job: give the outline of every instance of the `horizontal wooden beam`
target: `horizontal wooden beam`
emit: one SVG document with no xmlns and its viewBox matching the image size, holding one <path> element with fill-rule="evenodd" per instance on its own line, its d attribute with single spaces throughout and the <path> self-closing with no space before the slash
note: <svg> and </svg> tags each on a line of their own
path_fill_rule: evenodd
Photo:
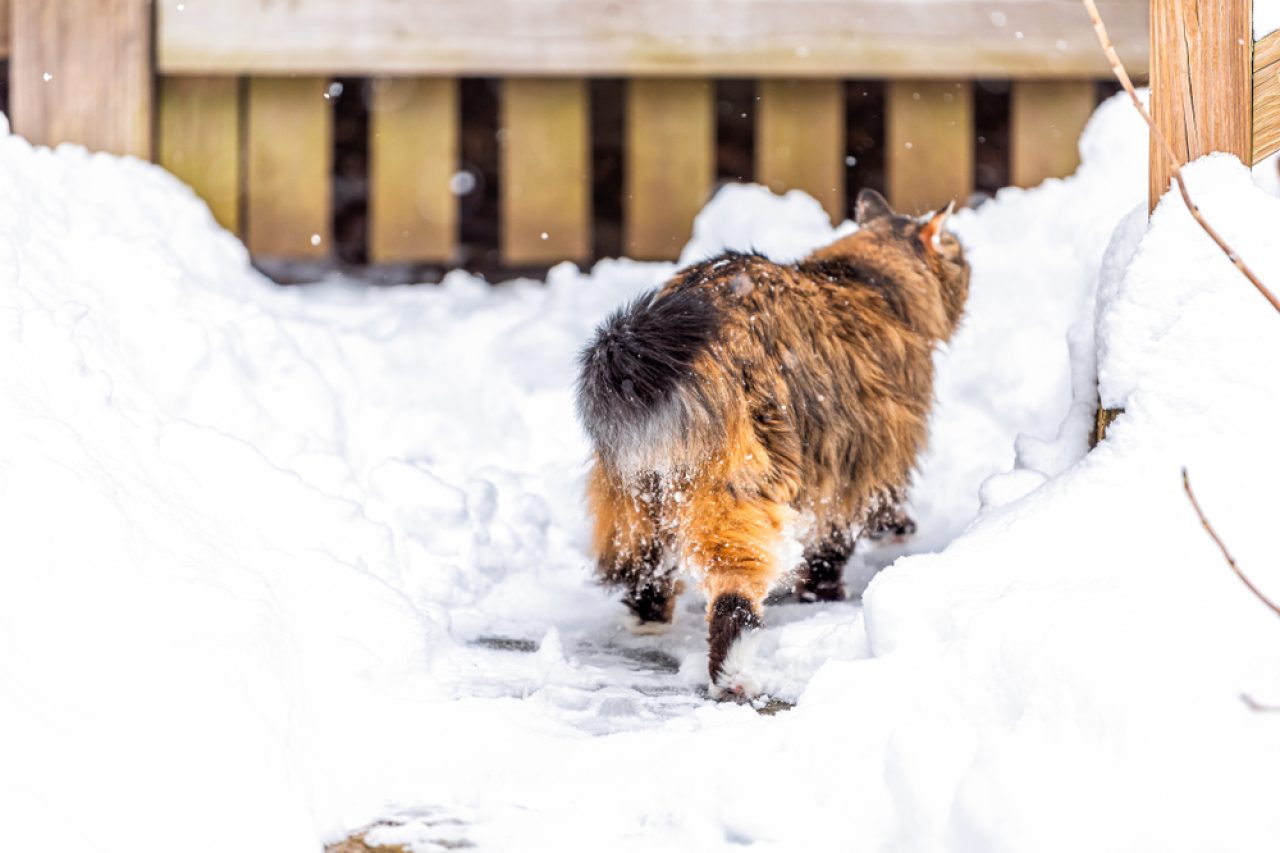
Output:
<svg viewBox="0 0 1280 853">
<path fill-rule="evenodd" d="M 645 0 L 641 2 L 603 2 L 596 0 L 473 0 L 450 2 L 433 0 L 311 0 L 188 0 L 158 4 L 157 62 L 162 74 L 393 74 L 597 76 L 908 77 L 912 78 L 1033 77 L 1102 77 L 1109 72 L 1079 4 L 1060 0 L 797 0 L 781 3 L 771 0 Z M 1147 53 L 1147 0 L 1098 0 L 1120 54 L 1135 73 L 1145 70 Z"/>
<path fill-rule="evenodd" d="M 1255 163 L 1280 150 L 1280 32 L 1274 32 L 1254 44 L 1253 65 L 1253 91 L 1254 117 L 1252 147 L 1252 158 Z"/>
</svg>

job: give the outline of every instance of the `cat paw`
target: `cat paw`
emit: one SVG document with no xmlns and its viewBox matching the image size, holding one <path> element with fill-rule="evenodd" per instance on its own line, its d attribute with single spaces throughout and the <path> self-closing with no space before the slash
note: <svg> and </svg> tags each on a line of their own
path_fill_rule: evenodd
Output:
<svg viewBox="0 0 1280 853">
<path fill-rule="evenodd" d="M 803 603 L 828 602 L 837 602 L 846 600 L 846 591 L 843 583 L 839 581 L 830 582 L 826 581 L 817 582 L 801 581 L 795 585 L 795 595 L 797 600 Z"/>
<path fill-rule="evenodd" d="M 885 524 L 873 528 L 867 531 L 867 538 L 876 542 L 888 542 L 896 544 L 900 544 L 912 536 L 917 532 L 917 526 L 914 520 L 905 515 L 898 515 Z"/>
<path fill-rule="evenodd" d="M 639 636 L 664 634 L 670 631 L 673 626 L 674 620 L 660 620 L 644 619 L 633 612 L 629 611 L 623 615 L 623 624 L 631 634 Z"/>
</svg>

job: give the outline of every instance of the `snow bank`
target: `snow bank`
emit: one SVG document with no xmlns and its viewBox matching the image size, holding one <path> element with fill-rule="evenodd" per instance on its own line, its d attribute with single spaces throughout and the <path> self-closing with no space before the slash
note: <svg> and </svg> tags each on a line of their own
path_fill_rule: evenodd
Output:
<svg viewBox="0 0 1280 853">
<path fill-rule="evenodd" d="M 943 731 L 934 715 L 906 723 L 898 734 L 906 742 L 934 736 L 954 744 L 949 769 L 920 765 L 910 772 L 954 778 L 942 839 L 955 849 L 1249 849 L 1280 830 L 1280 819 L 1272 805 L 1280 732 L 1271 720 L 1246 710 L 1239 694 L 1280 698 L 1280 624 L 1240 586 L 1200 527 L 1181 490 L 1179 467 L 1188 465 L 1211 515 L 1253 577 L 1273 590 L 1280 586 L 1275 550 L 1273 485 L 1280 463 L 1270 447 L 1280 409 L 1280 383 L 1272 367 L 1280 353 L 1280 320 L 1199 230 L 1174 195 L 1163 201 L 1146 233 L 1128 221 L 1113 245 L 1100 319 L 1102 401 L 1127 409 L 1101 447 L 1021 501 L 986 514 L 942 554 L 911 557 L 874 580 L 865 600 L 871 647 L 882 656 L 920 660 L 921 703 L 952 703 Z M 1205 213 L 1266 280 L 1280 281 L 1280 243 L 1266 223 L 1280 215 L 1280 201 L 1258 191 L 1240 163 L 1222 155 L 1187 169 L 1192 192 Z"/>
<path fill-rule="evenodd" d="M 1253 35 L 1255 40 L 1259 40 L 1273 32 L 1280 29 L 1280 0 L 1253 0 Z"/>
<path fill-rule="evenodd" d="M 696 596 L 683 603 L 672 636 L 634 639 L 618 630 L 619 605 L 589 582 L 580 492 L 586 446 L 571 413 L 574 354 L 609 309 L 669 275 L 673 266 L 609 260 L 585 275 L 567 264 L 539 282 L 494 287 L 457 273 L 438 288 L 367 288 L 351 281 L 283 290 L 262 279 L 189 191 L 149 165 L 0 138 L 0 760 L 0 828 L 12 847 L 87 846 L 97 850 L 310 850 L 380 818 L 396 818 L 370 839 L 428 850 L 465 842 L 484 850 L 893 850 L 1226 849 L 1250 847 L 1280 830 L 1269 800 L 1280 728 L 1242 708 L 1237 693 L 1280 699 L 1278 629 L 1227 572 L 1180 497 L 1177 467 L 1190 465 L 1208 510 L 1249 571 L 1273 590 L 1274 428 L 1280 397 L 1274 319 L 1172 202 L 1144 229 L 1146 135 L 1127 103 L 1110 100 L 1089 125 L 1077 176 L 1000 196 L 955 218 L 975 268 L 968 320 L 938 361 L 938 409 L 913 502 L 922 533 L 909 547 L 859 553 L 850 569 L 856 587 L 908 549 L 855 603 L 774 607 L 762 641 L 768 690 L 799 705 L 775 718 L 702 698 L 705 652 Z M 733 245 L 795 258 L 835 233 L 812 198 L 727 187 L 699 217 L 684 261 Z M 1255 188 L 1240 165 L 1213 159 L 1188 171 L 1206 211 L 1265 278 L 1279 282 L 1274 200 Z M 1098 329 L 1103 398 L 1128 410 L 1105 444 L 1085 457 Z"/>
</svg>

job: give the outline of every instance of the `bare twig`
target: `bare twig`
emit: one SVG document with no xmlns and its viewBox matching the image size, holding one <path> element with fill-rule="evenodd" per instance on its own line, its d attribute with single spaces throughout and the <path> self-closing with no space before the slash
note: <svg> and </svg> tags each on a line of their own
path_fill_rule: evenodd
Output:
<svg viewBox="0 0 1280 853">
<path fill-rule="evenodd" d="M 1260 591 L 1239 568 L 1235 560 L 1231 555 L 1223 542 L 1210 524 L 1203 512 L 1196 498 L 1191 486 L 1187 469 L 1183 468 L 1182 473 L 1184 489 L 1193 507 L 1206 531 L 1217 545 L 1232 570 L 1252 593 L 1278 616 L 1280 616 L 1280 607 Z"/>
<path fill-rule="evenodd" d="M 1271 304 L 1276 311 L 1280 313 L 1280 301 L 1259 279 L 1240 257 L 1206 221 L 1189 195 L 1181 173 L 1179 159 L 1139 98 L 1132 82 L 1122 64 L 1108 35 L 1094 0 L 1082 0 L 1089 14 L 1099 42 L 1111 66 L 1113 72 L 1150 128 L 1152 137 L 1162 149 L 1172 168 L 1174 178 L 1186 207 L 1200 226 L 1227 256 L 1236 267 Z"/>
<path fill-rule="evenodd" d="M 1247 694 L 1241 694 L 1240 699 L 1251 711 L 1267 713 L 1280 712 L 1280 706 L 1270 705 L 1260 703 Z"/>
</svg>

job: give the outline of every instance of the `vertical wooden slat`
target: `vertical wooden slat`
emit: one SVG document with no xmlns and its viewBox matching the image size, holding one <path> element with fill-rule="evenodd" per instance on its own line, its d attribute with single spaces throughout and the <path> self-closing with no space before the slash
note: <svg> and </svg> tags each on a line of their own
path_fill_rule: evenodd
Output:
<svg viewBox="0 0 1280 853">
<path fill-rule="evenodd" d="M 34 143 L 52 145 L 70 141 L 98 150 L 150 159 L 152 152 L 153 115 L 151 2 L 147 0 L 11 0 L 11 105 L 13 129 Z"/>
<path fill-rule="evenodd" d="M 1225 151 L 1250 163 L 1252 151 L 1252 0 L 1151 0 L 1151 115 L 1182 164 L 1214 151 Z M 1151 143 L 1149 203 L 1152 208 L 1170 185 L 1173 170 L 1153 138 Z"/>
<path fill-rule="evenodd" d="M 501 255 L 507 265 L 552 263 L 563 259 L 585 261 L 590 255 L 590 193 L 589 104 L 587 82 L 581 79 L 519 78 L 503 80 L 501 102 Z"/>
<path fill-rule="evenodd" d="M 458 227 L 458 201 L 450 185 L 459 167 L 459 116 L 458 83 L 454 78 L 387 78 L 375 81 L 370 124 L 370 166 L 369 247 L 373 262 L 448 261 L 455 255 Z"/>
<path fill-rule="evenodd" d="M 888 82 L 886 89 L 886 158 L 887 186 L 891 203 L 902 212 L 916 214 L 937 208 L 952 200 L 964 205 L 973 189 L 974 150 L 972 83 L 952 81 L 906 81 Z"/>
<path fill-rule="evenodd" d="M 10 40 L 9 36 L 10 22 L 10 0 L 0 0 L 0 59 L 4 59 L 8 57 L 10 52 Z"/>
<path fill-rule="evenodd" d="M 329 81 L 323 78 L 292 78 L 260 77 L 248 81 L 246 199 L 246 242 L 252 254 L 290 258 L 313 258 L 326 256 L 330 251 L 332 214 L 331 210 L 332 104 L 325 96 Z"/>
<path fill-rule="evenodd" d="M 691 235 L 693 218 L 705 202 L 715 180 L 714 85 L 707 79 L 652 79 L 631 79 L 627 89 L 625 222 L 627 255 L 637 259 L 662 260 L 675 259 Z"/>
<path fill-rule="evenodd" d="M 1094 81 L 1041 81 L 1019 80 L 1012 83 L 1010 106 L 1011 165 L 1011 181 L 1015 186 L 1032 187 L 1051 177 L 1064 177 L 1073 173 L 1079 164 L 1078 140 L 1096 105 L 1096 85 Z"/>
<path fill-rule="evenodd" d="M 758 180 L 776 192 L 800 188 L 820 201 L 834 221 L 839 222 L 845 217 L 845 111 L 843 82 L 835 80 L 762 80 L 758 85 L 756 150 L 756 173 Z"/>
<path fill-rule="evenodd" d="M 159 82 L 158 115 L 158 163 L 190 186 L 207 203 L 218 222 L 235 234 L 241 231 L 240 201 L 243 182 L 241 102 L 241 80 L 233 77 L 164 77 Z"/>
</svg>

